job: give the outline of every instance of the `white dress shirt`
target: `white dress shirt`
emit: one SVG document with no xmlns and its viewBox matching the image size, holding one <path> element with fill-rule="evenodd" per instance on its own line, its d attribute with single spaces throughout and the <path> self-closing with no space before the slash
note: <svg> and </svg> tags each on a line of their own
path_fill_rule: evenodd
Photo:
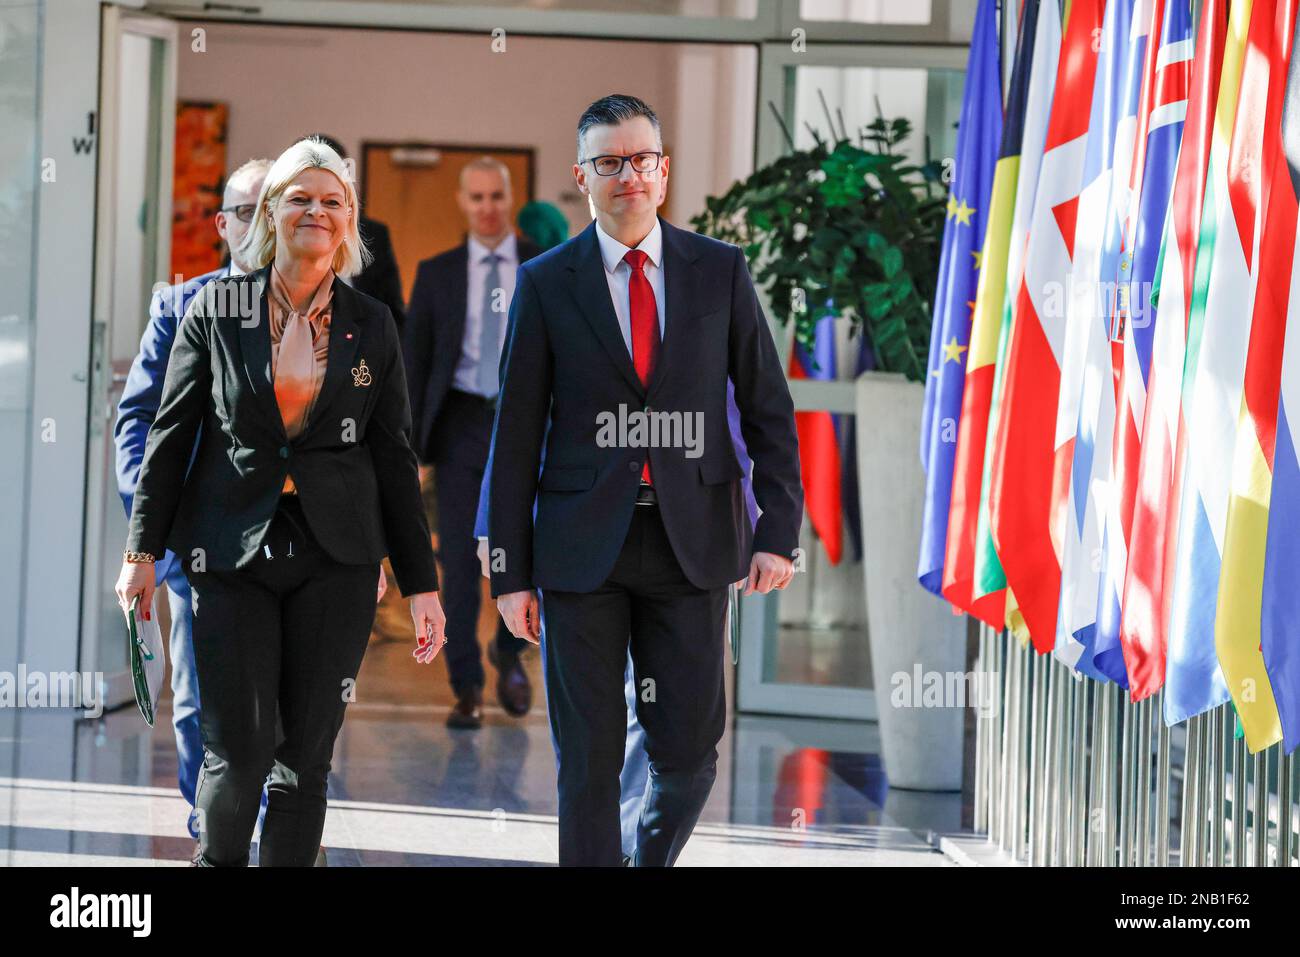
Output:
<svg viewBox="0 0 1300 957">
<path fill-rule="evenodd" d="M 471 235 L 467 241 L 468 252 L 466 320 L 460 354 L 453 377 L 453 388 L 479 395 L 478 377 L 480 340 L 484 299 L 484 286 L 489 274 L 489 264 L 484 260 L 494 252 L 501 259 L 497 264 L 499 287 L 504 290 L 503 310 L 498 345 L 498 357 L 504 344 L 506 329 L 505 319 L 515 290 L 516 274 L 519 263 L 515 234 L 511 233 L 492 251 Z"/>
<path fill-rule="evenodd" d="M 622 259 L 632 249 L 608 235 L 597 222 L 595 227 L 608 286 L 621 332 L 630 356 L 632 351 L 629 287 L 632 268 Z M 642 269 L 650 283 L 656 302 L 661 343 L 665 327 L 665 289 L 663 259 L 663 241 L 661 225 L 656 216 L 653 228 L 636 248 L 645 252 L 648 258 Z"/>
</svg>

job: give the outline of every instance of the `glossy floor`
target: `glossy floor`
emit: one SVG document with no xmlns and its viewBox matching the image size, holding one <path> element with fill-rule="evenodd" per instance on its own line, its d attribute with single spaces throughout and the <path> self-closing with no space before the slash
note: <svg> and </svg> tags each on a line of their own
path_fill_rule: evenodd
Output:
<svg viewBox="0 0 1300 957">
<path fill-rule="evenodd" d="M 330 865 L 550 865 L 556 860 L 555 768 L 535 652 L 525 660 L 538 694 L 532 712 L 521 720 L 508 717 L 495 703 L 490 665 L 484 727 L 477 731 L 449 731 L 444 722 L 452 701 L 442 661 L 423 667 L 412 660 L 406 602 L 386 595 L 334 756 L 325 839 Z M 890 791 L 879 756 L 875 724 L 733 715 L 721 744 L 717 784 L 680 865 L 830 866 L 835 865 L 945 866 L 949 861 L 926 841 L 927 832 L 958 829 L 961 797 Z M 0 863 L 15 865 L 55 863 L 164 865 L 185 863 L 194 848 L 184 828 L 187 808 L 175 785 L 176 758 L 168 709 L 151 732 L 132 707 L 81 721 L 69 712 L 19 711 L 13 735 L 0 746 Z M 494 610 L 486 607 L 479 627 L 484 639 L 491 632 Z"/>
</svg>

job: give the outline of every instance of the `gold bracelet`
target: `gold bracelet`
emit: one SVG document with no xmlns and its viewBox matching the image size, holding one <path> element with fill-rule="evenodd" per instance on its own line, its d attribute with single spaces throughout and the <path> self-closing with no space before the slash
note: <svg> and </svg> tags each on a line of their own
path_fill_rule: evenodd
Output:
<svg viewBox="0 0 1300 957">
<path fill-rule="evenodd" d="M 126 550 L 124 553 L 124 560 L 128 563 L 155 563 L 155 558 L 151 553 Z"/>
</svg>

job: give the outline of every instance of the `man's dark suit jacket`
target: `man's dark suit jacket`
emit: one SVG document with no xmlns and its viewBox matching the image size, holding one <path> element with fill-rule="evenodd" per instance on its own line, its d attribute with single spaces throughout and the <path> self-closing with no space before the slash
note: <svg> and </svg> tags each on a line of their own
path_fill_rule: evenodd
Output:
<svg viewBox="0 0 1300 957">
<path fill-rule="evenodd" d="M 641 385 L 615 316 L 593 222 L 583 233 L 522 266 L 512 304 L 493 439 L 493 463 L 489 494 L 489 537 L 492 550 L 503 549 L 504 569 L 492 572 L 493 596 L 534 588 L 588 593 L 604 583 L 616 562 L 628 530 L 647 449 L 598 445 L 598 415 L 620 411 L 703 413 L 702 456 L 688 459 L 683 448 L 652 448 L 647 451 L 664 526 L 683 574 L 699 589 L 717 588 L 745 577 L 753 551 L 793 556 L 804 509 L 793 406 L 779 358 L 740 248 L 677 228 L 662 220 L 666 304 L 663 344 L 648 392 Z M 762 513 L 752 533 L 727 416 L 727 377 L 733 379 L 743 437 L 754 463 L 752 487 Z M 538 475 L 548 414 L 544 470 Z"/>
<path fill-rule="evenodd" d="M 335 279 L 326 373 L 305 432 L 292 442 L 287 438 L 273 389 L 267 307 L 268 266 L 248 275 L 210 282 L 194 297 L 180 325 L 167 368 L 160 407 L 148 436 L 125 548 L 161 556 L 166 545 L 188 564 L 201 547 L 208 570 L 231 570 L 253 560 L 275 512 L 286 476 L 291 474 L 311 529 L 326 553 L 343 564 L 377 563 L 388 553 L 402 595 L 437 589 L 437 575 L 420 493 L 416 459 L 409 444 L 410 416 L 397 329 L 387 307 Z M 201 438 L 188 479 L 185 472 L 201 424 Z M 252 318 L 240 319 L 241 303 L 251 305 Z"/>
<path fill-rule="evenodd" d="M 116 450 L 116 467 L 119 491 L 129 518 L 148 434 L 161 401 L 166 369 L 180 319 L 193 295 L 209 282 L 229 275 L 229 265 L 156 292 L 150 304 L 150 319 L 141 340 L 140 350 L 133 361 L 119 402 L 114 431 Z M 172 572 L 175 556 L 169 553 L 156 562 L 157 582 L 161 584 Z M 172 581 L 179 587 L 188 588 L 183 576 Z"/>
<path fill-rule="evenodd" d="M 414 426 L 412 443 L 421 461 L 430 462 L 436 450 L 431 447 L 438 416 L 448 392 L 452 389 L 455 370 L 461 354 L 468 301 L 468 245 L 463 243 L 456 248 L 422 261 L 418 267 L 404 331 L 404 353 Z M 538 247 L 518 237 L 515 247 L 521 264 L 539 255 Z"/>
<path fill-rule="evenodd" d="M 352 287 L 378 300 L 388 306 L 400 330 L 404 324 L 404 300 L 398 266 L 388 227 L 384 223 L 361 216 L 358 225 L 361 238 L 373 256 L 372 262 L 360 273 L 351 279 Z"/>
</svg>

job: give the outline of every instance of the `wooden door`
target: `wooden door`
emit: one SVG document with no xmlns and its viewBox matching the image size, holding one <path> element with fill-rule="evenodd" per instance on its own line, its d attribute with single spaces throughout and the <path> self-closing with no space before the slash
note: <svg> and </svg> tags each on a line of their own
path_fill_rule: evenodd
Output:
<svg viewBox="0 0 1300 957">
<path fill-rule="evenodd" d="M 383 222 L 389 227 L 402 282 L 404 300 L 409 301 L 418 262 L 459 245 L 465 239 L 465 223 L 456 201 L 460 170 L 470 161 L 484 155 L 500 160 L 510 170 L 513 199 L 512 218 L 534 196 L 534 149 L 528 148 L 448 145 L 425 143 L 363 143 L 361 180 L 362 206 L 367 216 Z"/>
</svg>

